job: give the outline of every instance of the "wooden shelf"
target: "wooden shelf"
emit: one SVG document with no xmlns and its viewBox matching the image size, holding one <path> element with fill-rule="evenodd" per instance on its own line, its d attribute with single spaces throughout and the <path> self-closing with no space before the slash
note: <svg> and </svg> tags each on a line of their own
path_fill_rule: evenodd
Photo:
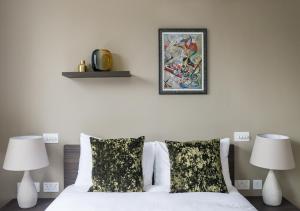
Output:
<svg viewBox="0 0 300 211">
<path fill-rule="evenodd" d="M 89 72 L 62 72 L 62 75 L 69 78 L 97 78 L 114 77 L 131 77 L 131 75 L 129 71 L 103 71 L 95 72 L 91 71 Z"/>
</svg>

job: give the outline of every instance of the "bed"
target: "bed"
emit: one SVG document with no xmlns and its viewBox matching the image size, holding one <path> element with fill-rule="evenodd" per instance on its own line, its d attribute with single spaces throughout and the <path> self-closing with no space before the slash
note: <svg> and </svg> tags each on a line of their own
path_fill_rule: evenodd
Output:
<svg viewBox="0 0 300 211">
<path fill-rule="evenodd" d="M 64 185 L 65 189 L 61 193 L 47 209 L 46 211 L 60 211 L 64 210 L 81 211 L 94 211 L 98 210 L 105 211 L 183 211 L 190 211 L 203 210 L 207 211 L 212 210 L 232 211 L 239 210 L 252 211 L 256 210 L 236 189 L 232 189 L 227 194 L 221 193 L 200 192 L 188 193 L 172 193 L 172 194 L 162 191 L 163 187 L 153 185 L 148 192 L 117 193 L 87 192 L 89 187 L 79 187 L 73 185 L 77 176 L 80 151 L 80 145 L 64 145 Z M 228 159 L 231 180 L 234 181 L 234 147 L 232 144 L 230 147 Z"/>
</svg>

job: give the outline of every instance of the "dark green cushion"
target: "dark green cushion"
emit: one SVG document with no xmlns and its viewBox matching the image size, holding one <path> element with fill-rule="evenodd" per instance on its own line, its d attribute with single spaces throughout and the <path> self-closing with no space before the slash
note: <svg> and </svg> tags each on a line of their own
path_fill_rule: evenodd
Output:
<svg viewBox="0 0 300 211">
<path fill-rule="evenodd" d="M 228 191 L 223 177 L 222 170 L 220 154 L 220 139 L 212 139 L 214 140 L 202 141 L 185 142 L 181 142 L 165 141 L 168 148 L 170 160 L 171 174 L 171 192 L 175 193 L 178 192 L 220 192 L 224 193 Z"/>
<path fill-rule="evenodd" d="M 145 136 L 137 138 L 129 138 L 109 139 L 101 140 L 92 137 L 90 138 L 92 150 L 92 161 L 93 165 L 92 174 L 92 178 L 93 184 L 89 191 L 94 192 L 139 192 L 143 191 L 143 183 L 142 160 L 142 156 Z"/>
</svg>

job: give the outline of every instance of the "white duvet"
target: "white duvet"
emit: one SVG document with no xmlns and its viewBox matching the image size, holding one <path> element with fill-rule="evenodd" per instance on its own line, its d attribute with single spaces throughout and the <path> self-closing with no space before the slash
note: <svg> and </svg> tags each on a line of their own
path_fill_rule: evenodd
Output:
<svg viewBox="0 0 300 211">
<path fill-rule="evenodd" d="M 154 186 L 147 192 L 121 193 L 86 192 L 88 188 L 72 186 L 66 188 L 50 205 L 45 211 L 124 211 L 197 211 L 201 210 L 206 211 L 236 211 L 238 210 L 253 211 L 257 210 L 235 189 L 231 190 L 228 194 L 220 193 L 207 193 L 202 192 L 190 193 L 176 193 L 174 194 L 160 191 L 160 187 Z"/>
</svg>

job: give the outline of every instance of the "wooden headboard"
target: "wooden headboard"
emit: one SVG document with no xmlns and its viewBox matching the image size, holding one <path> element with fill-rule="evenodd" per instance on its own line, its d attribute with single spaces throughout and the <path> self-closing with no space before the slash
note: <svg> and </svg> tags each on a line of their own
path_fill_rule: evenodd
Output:
<svg viewBox="0 0 300 211">
<path fill-rule="evenodd" d="M 79 161 L 80 153 L 80 145 L 64 145 L 64 187 L 66 187 L 72 184 L 74 184 L 77 176 L 78 170 Z M 234 179 L 234 145 L 230 145 L 228 161 L 229 161 L 229 168 L 231 180 L 233 183 Z"/>
</svg>

